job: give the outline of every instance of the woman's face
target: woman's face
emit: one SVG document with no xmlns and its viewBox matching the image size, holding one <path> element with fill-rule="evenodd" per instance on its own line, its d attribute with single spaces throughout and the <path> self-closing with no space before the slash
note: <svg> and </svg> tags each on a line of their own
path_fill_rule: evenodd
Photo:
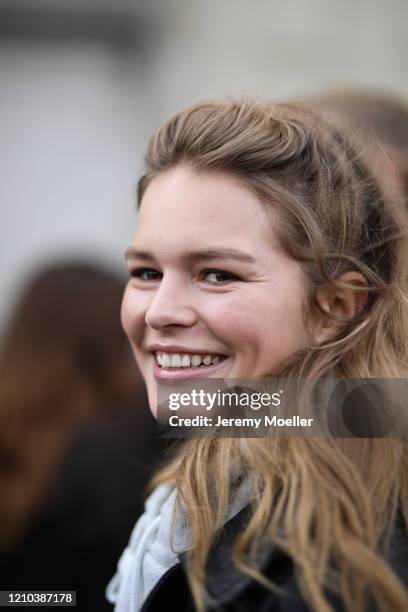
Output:
<svg viewBox="0 0 408 612">
<path fill-rule="evenodd" d="M 252 378 L 277 374 L 287 358 L 312 342 L 302 316 L 302 303 L 306 299 L 304 277 L 301 267 L 278 246 L 271 230 L 271 221 L 257 197 L 240 182 L 226 174 L 202 173 L 180 166 L 161 174 L 150 183 L 143 197 L 136 234 L 126 256 L 131 276 L 125 292 L 122 308 L 122 322 L 145 380 L 153 414 L 156 409 L 156 384 L 206 377 L 223 378 Z"/>
</svg>

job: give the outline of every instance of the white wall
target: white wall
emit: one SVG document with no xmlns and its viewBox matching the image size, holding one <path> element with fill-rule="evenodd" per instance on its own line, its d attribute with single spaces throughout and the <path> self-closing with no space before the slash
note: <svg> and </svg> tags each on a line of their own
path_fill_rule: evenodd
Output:
<svg viewBox="0 0 408 612">
<path fill-rule="evenodd" d="M 2 111 L 0 115 L 0 165 L 1 169 L 0 194 L 1 209 L 0 260 L 0 290 L 3 308 L 7 309 L 16 288 L 36 264 L 53 256 L 88 254 L 122 267 L 123 252 L 131 236 L 131 228 L 135 223 L 134 194 L 137 174 L 140 170 L 142 150 L 146 136 L 143 126 L 146 105 L 143 95 L 143 71 L 135 67 L 131 74 L 135 84 L 130 88 L 130 65 L 123 65 L 124 58 L 100 44 L 73 46 L 69 44 L 28 45 L 10 44 L 0 46 L 0 96 Z"/>
<path fill-rule="evenodd" d="M 279 0 L 212 0 L 205 2 L 186 0 L 174 0 L 170 3 L 174 10 L 168 16 L 164 53 L 156 55 L 154 79 L 161 92 L 164 113 L 201 98 L 249 93 L 268 98 L 283 98 L 312 92 L 341 83 L 392 88 L 408 94 L 408 39 L 406 25 L 408 21 L 408 3 L 404 0 Z"/>
</svg>

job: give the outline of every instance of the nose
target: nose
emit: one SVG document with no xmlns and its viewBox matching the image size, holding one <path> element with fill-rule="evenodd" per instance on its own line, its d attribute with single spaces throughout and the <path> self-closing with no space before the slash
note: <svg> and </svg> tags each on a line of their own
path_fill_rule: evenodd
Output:
<svg viewBox="0 0 408 612">
<path fill-rule="evenodd" d="M 175 326 L 188 327 L 193 326 L 197 320 L 197 313 L 194 307 L 191 290 L 182 283 L 177 281 L 169 276 L 168 278 L 163 277 L 158 288 L 152 294 L 151 300 L 146 311 L 145 318 L 145 324 L 156 330 L 161 330 Z"/>
</svg>

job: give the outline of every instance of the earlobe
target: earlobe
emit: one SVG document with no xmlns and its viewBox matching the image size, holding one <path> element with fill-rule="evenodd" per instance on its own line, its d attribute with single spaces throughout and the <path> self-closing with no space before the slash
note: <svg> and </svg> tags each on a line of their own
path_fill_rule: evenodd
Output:
<svg viewBox="0 0 408 612">
<path fill-rule="evenodd" d="M 360 273 L 356 271 L 351 271 L 343 274 L 336 280 L 336 284 L 327 285 L 318 290 L 316 297 L 317 302 L 321 312 L 318 316 L 315 325 L 313 336 L 316 343 L 321 344 L 336 337 L 346 326 L 360 315 L 368 299 L 367 282 L 366 278 Z"/>
</svg>

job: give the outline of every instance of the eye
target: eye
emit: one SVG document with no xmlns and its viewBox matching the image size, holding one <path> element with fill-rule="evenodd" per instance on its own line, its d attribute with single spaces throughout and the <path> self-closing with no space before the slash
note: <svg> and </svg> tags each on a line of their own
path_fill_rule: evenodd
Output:
<svg viewBox="0 0 408 612">
<path fill-rule="evenodd" d="M 156 270 L 147 268 L 137 268 L 129 271 L 132 278 L 136 278 L 146 282 L 147 281 L 156 281 L 162 279 L 162 274 Z"/>
<path fill-rule="evenodd" d="M 202 277 L 210 283 L 213 284 L 224 284 L 230 281 L 239 280 L 239 277 L 234 274 L 225 271 L 219 270 L 206 270 L 202 272 Z"/>
</svg>

